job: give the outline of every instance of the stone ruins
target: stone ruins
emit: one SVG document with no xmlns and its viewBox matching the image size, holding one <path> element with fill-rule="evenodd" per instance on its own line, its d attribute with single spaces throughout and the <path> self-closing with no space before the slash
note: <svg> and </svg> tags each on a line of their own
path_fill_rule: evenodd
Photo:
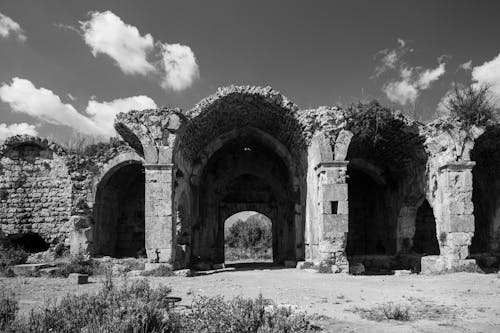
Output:
<svg viewBox="0 0 500 333">
<path fill-rule="evenodd" d="M 416 122 L 397 112 L 367 113 L 358 121 L 348 109 L 332 107 L 304 110 L 270 87 L 231 86 L 222 88 L 187 111 L 171 108 L 120 113 L 115 120 L 115 128 L 125 142 L 109 146 L 87 156 L 67 152 L 58 145 L 36 137 L 18 136 L 8 138 L 0 148 L 0 241 L 23 245 L 36 252 L 63 246 L 69 247 L 71 253 L 123 257 L 146 255 L 153 262 L 168 262 L 179 268 L 210 269 L 224 263 L 224 221 L 237 212 L 254 210 L 272 219 L 273 239 L 273 260 L 277 263 L 308 265 L 346 273 L 352 265 L 362 263 L 367 270 L 410 269 L 427 273 L 475 269 L 477 263 L 494 262 L 500 250 L 500 127 L 463 127 L 460 123 L 440 119 L 426 125 Z M 385 114 L 384 123 L 377 118 Z"/>
</svg>

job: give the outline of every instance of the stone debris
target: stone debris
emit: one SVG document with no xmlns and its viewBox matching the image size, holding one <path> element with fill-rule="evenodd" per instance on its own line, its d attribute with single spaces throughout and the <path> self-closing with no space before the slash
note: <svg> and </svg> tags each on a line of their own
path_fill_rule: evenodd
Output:
<svg viewBox="0 0 500 333">
<path fill-rule="evenodd" d="M 68 275 L 68 279 L 73 283 L 76 284 L 87 284 L 88 282 L 88 275 L 86 274 L 72 273 Z"/>
</svg>

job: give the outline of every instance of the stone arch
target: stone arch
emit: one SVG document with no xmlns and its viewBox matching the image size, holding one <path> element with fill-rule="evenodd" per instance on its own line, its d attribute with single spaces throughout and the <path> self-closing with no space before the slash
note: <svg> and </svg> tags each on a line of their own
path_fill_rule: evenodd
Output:
<svg viewBox="0 0 500 333">
<path fill-rule="evenodd" d="M 357 113 L 352 114 L 346 126 L 353 134 L 348 146 L 346 158 L 349 162 L 347 169 L 349 193 L 349 229 L 347 239 L 347 256 L 379 255 L 392 256 L 411 249 L 415 228 L 416 212 L 425 195 L 425 183 L 427 156 L 423 145 L 424 141 L 419 124 L 401 115 L 374 103 L 360 106 L 363 118 L 357 119 Z"/>
<path fill-rule="evenodd" d="M 306 186 L 305 177 L 307 166 L 307 139 L 304 135 L 297 106 L 275 91 L 269 88 L 231 86 L 219 89 L 217 93 L 203 100 L 186 113 L 187 120 L 179 129 L 173 153 L 173 161 L 176 169 L 175 173 L 174 192 L 185 192 L 191 210 L 188 221 L 182 222 L 190 227 L 182 229 L 189 233 L 188 246 L 191 258 L 187 260 L 194 264 L 201 262 L 212 264 L 222 263 L 224 259 L 223 234 L 223 221 L 221 217 L 226 204 L 255 205 L 259 191 L 273 197 L 261 204 L 274 205 L 286 211 L 288 243 L 279 250 L 278 261 L 303 258 L 303 238 Z M 254 195 L 245 195 L 237 191 L 240 198 L 228 202 L 228 194 L 232 188 L 245 187 Z M 244 156 L 255 156 L 255 160 L 250 160 Z M 174 200 L 180 200 L 180 197 L 174 194 Z"/>
<path fill-rule="evenodd" d="M 105 172 L 98 179 L 94 193 L 93 214 L 93 252 L 98 255 L 106 255 L 116 257 L 133 257 L 143 255 L 145 244 L 145 218 L 144 214 L 145 196 L 145 178 L 142 160 L 133 156 L 125 154 L 116 158 L 104 168 Z"/>
</svg>

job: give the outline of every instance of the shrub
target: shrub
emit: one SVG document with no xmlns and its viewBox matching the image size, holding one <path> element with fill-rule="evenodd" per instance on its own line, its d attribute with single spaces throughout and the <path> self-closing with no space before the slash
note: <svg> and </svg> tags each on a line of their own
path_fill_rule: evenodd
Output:
<svg viewBox="0 0 500 333">
<path fill-rule="evenodd" d="M 292 307 L 275 305 L 272 301 L 265 299 L 261 295 L 254 300 L 237 297 L 228 301 L 221 297 L 199 297 L 194 300 L 191 308 L 182 319 L 181 323 L 183 332 L 226 332 L 230 333 L 249 332 L 309 332 L 314 330 L 307 317 L 303 312 L 294 311 Z"/>
<path fill-rule="evenodd" d="M 3 330 L 9 326 L 14 320 L 19 309 L 18 302 L 15 297 L 14 293 L 7 293 L 3 292 L 0 296 L 0 330 L 4 331 Z"/>
<path fill-rule="evenodd" d="M 10 247 L 0 246 L 0 266 L 11 266 L 25 263 L 29 255 L 24 249 L 16 247 Z"/>
<path fill-rule="evenodd" d="M 67 295 L 58 304 L 46 305 L 44 309 L 32 311 L 29 317 L 13 319 L 17 311 L 17 303 L 10 303 L 5 312 L 7 319 L 2 329 L 6 332 L 41 332 L 117 332 L 162 332 L 166 333 L 211 332 L 253 332 L 257 333 L 284 332 L 294 333 L 311 331 L 315 329 L 309 322 L 305 313 L 295 311 L 291 306 L 278 306 L 260 296 L 255 300 L 239 298 L 227 301 L 220 297 L 199 297 L 194 300 L 191 306 L 182 311 L 173 310 L 169 297 L 171 289 L 163 286 L 153 289 L 146 280 L 137 280 L 130 283 L 126 280 L 119 288 L 113 283 L 104 286 L 97 294 Z"/>
<path fill-rule="evenodd" d="M 445 103 L 446 107 L 450 113 L 451 118 L 454 118 L 462 122 L 467 127 L 474 125 L 484 126 L 497 117 L 498 111 L 493 104 L 490 98 L 490 90 L 488 86 L 483 86 L 476 89 L 471 86 L 463 87 L 455 86 L 454 91 L 450 94 Z"/>
<path fill-rule="evenodd" d="M 411 319 L 409 308 L 408 306 L 399 304 L 395 304 L 390 302 L 368 309 L 356 308 L 352 311 L 359 313 L 361 317 L 370 320 L 378 321 L 389 320 L 406 321 L 410 321 Z"/>
<path fill-rule="evenodd" d="M 72 256 L 69 262 L 61 262 L 56 265 L 60 268 L 59 275 L 65 277 L 72 273 L 76 273 L 92 275 L 99 271 L 100 267 L 98 262 L 94 260 L 90 259 L 86 259 L 83 255 L 75 255 L 77 256 Z"/>
<path fill-rule="evenodd" d="M 393 111 L 389 108 L 383 106 L 377 101 L 375 100 L 368 103 L 359 103 L 350 105 L 345 112 L 346 122 L 347 123 L 346 127 L 361 139 L 367 141 L 365 142 L 374 144 L 383 139 L 382 130 L 395 121 Z"/>
</svg>

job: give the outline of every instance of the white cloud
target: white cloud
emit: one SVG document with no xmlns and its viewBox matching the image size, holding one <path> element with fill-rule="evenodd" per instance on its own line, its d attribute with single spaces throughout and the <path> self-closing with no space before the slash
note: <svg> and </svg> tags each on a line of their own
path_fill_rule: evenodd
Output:
<svg viewBox="0 0 500 333">
<path fill-rule="evenodd" d="M 1 13 L 0 14 L 0 37 L 4 38 L 8 38 L 11 34 L 16 36 L 19 40 L 24 42 L 27 39 L 25 35 L 23 30 L 18 23 L 13 20 L 9 17 Z"/>
<path fill-rule="evenodd" d="M 472 70 L 472 60 L 470 60 L 464 63 L 459 65 L 459 69 L 463 69 L 464 71 L 468 71 Z"/>
<path fill-rule="evenodd" d="M 15 77 L 10 85 L 5 83 L 0 86 L 0 99 L 9 104 L 13 111 L 24 113 L 52 124 L 64 125 L 69 126 L 89 134 L 95 132 L 96 128 L 92 121 L 78 112 L 72 105 L 63 103 L 59 97 L 50 90 L 43 88 L 36 88 L 31 81 Z"/>
<path fill-rule="evenodd" d="M 384 49 L 378 52 L 375 56 L 376 59 L 381 56 L 380 61 L 380 65 L 376 67 L 374 77 L 377 77 L 389 70 L 394 69 L 398 66 L 401 59 L 404 55 L 408 53 L 414 51 L 406 46 L 406 41 L 398 37 L 397 41 L 399 46 L 394 49 Z"/>
<path fill-rule="evenodd" d="M 417 82 L 420 89 L 420 90 L 424 90 L 428 88 L 432 83 L 440 78 L 445 72 L 445 63 L 441 63 L 434 69 L 428 69 L 421 73 L 420 74 Z"/>
<path fill-rule="evenodd" d="M 401 105 L 412 104 L 414 103 L 419 94 L 418 88 L 412 83 L 405 79 L 398 81 L 393 81 L 387 84 L 383 89 L 389 99 L 393 102 L 401 104 Z"/>
<path fill-rule="evenodd" d="M 428 89 L 432 83 L 440 78 L 445 72 L 445 63 L 440 63 L 436 68 L 423 70 L 406 67 L 402 67 L 399 72 L 401 80 L 393 80 L 387 84 L 382 89 L 390 101 L 403 105 L 413 104 L 419 96 L 422 91 Z"/>
<path fill-rule="evenodd" d="M 162 56 L 163 68 L 165 72 L 165 76 L 161 86 L 171 88 L 176 91 L 182 90 L 192 85 L 193 81 L 199 76 L 199 70 L 194 53 L 189 46 L 178 44 L 162 44 Z"/>
<path fill-rule="evenodd" d="M 440 116 L 444 116 L 450 113 L 448 109 L 447 106 L 448 101 L 454 93 L 454 90 L 450 88 L 440 100 L 438 103 L 437 108 L 437 114 Z"/>
<path fill-rule="evenodd" d="M 0 98 L 3 102 L 8 103 L 14 112 L 19 112 L 24 113 L 52 124 L 68 126 L 82 133 L 93 135 L 113 136 L 115 132 L 112 125 L 116 114 L 120 112 L 127 112 L 133 109 L 154 108 L 157 106 L 152 99 L 146 96 L 137 96 L 114 100 L 109 102 L 98 102 L 93 100 L 89 101 L 88 105 L 85 111 L 88 116 L 78 112 L 71 104 L 64 104 L 59 97 L 50 90 L 43 88 L 36 88 L 31 81 L 19 78 L 14 78 L 11 84 L 4 83 L 0 87 Z"/>
<path fill-rule="evenodd" d="M 488 61 L 479 66 L 474 67 L 472 70 L 472 79 L 474 82 L 473 86 L 477 87 L 485 85 L 489 86 L 491 91 L 493 95 L 493 101 L 500 107 L 500 54 L 494 58 L 490 61 Z"/>
<path fill-rule="evenodd" d="M 153 37 L 149 34 L 141 36 L 137 28 L 122 21 L 120 17 L 109 11 L 103 12 L 91 12 L 89 21 L 80 22 L 85 42 L 92 50 L 94 56 L 100 53 L 105 54 L 114 59 L 122 71 L 126 74 L 140 74 L 145 75 L 155 70 L 154 66 L 148 62 L 147 57 L 148 53 L 153 50 L 154 46 Z"/>
<path fill-rule="evenodd" d="M 113 126 L 113 123 L 116 115 L 121 112 L 127 112 L 131 110 L 139 110 L 157 108 L 156 103 L 150 98 L 143 95 L 117 99 L 109 102 L 98 102 L 94 100 L 90 100 L 86 109 L 86 112 L 92 120 L 100 129 L 102 133 L 113 134 L 115 133 Z"/>
<path fill-rule="evenodd" d="M 20 134 L 25 134 L 35 136 L 39 135 L 38 134 L 38 133 L 35 126 L 22 122 L 24 123 L 15 123 L 8 125 L 4 123 L 0 123 L 0 141 L 4 140 L 8 137 Z"/>
<path fill-rule="evenodd" d="M 115 14 L 109 11 L 91 13 L 89 21 L 79 22 L 85 42 L 91 49 L 94 56 L 100 53 L 108 55 L 115 61 L 124 73 L 129 75 L 136 74 L 144 75 L 153 74 L 162 78 L 160 83 L 163 88 L 178 91 L 188 88 L 199 76 L 199 68 L 194 54 L 190 47 L 185 45 L 163 43 L 159 41 L 155 42 L 151 34 L 141 35 L 137 27 L 127 24 Z"/>
</svg>

